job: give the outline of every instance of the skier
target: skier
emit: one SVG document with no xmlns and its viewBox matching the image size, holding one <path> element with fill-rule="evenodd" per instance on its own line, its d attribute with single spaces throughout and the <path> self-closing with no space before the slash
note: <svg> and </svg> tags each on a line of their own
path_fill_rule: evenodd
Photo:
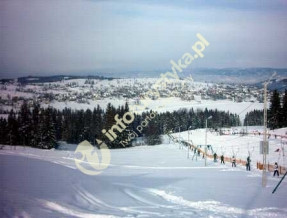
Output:
<svg viewBox="0 0 287 218">
<path fill-rule="evenodd" d="M 246 170 L 249 171 L 250 171 L 251 167 L 250 169 L 250 164 L 251 160 L 249 156 L 247 157 Z"/>
<path fill-rule="evenodd" d="M 236 160 L 234 156 L 232 158 L 232 167 L 236 167 Z"/>
<path fill-rule="evenodd" d="M 217 154 L 215 152 L 213 156 L 214 156 L 214 162 L 217 162 Z"/>
<path fill-rule="evenodd" d="M 222 154 L 220 158 L 221 158 L 221 165 L 222 163 L 225 164 L 224 160 L 224 156 Z"/>
<path fill-rule="evenodd" d="M 278 165 L 276 161 L 274 167 L 274 171 L 273 178 L 277 173 L 278 178 L 279 176 Z"/>
</svg>

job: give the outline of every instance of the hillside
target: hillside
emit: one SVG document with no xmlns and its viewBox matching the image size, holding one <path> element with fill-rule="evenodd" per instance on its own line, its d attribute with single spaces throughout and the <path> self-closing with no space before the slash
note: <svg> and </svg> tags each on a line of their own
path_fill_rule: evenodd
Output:
<svg viewBox="0 0 287 218">
<path fill-rule="evenodd" d="M 245 171 L 244 167 L 231 168 L 230 164 L 222 165 L 208 160 L 208 166 L 204 168 L 204 160 L 193 161 L 186 158 L 186 149 L 179 149 L 177 144 L 164 144 L 157 146 L 143 146 L 126 149 L 111 150 L 111 165 L 98 176 L 89 176 L 82 173 L 75 167 L 73 145 L 65 145 L 71 150 L 43 150 L 28 148 L 5 146 L 3 150 L 0 150 L 1 160 L 0 169 L 2 173 L 0 194 L 1 208 L 1 217 L 95 217 L 234 217 L 287 217 L 286 203 L 287 181 L 283 182 L 275 194 L 270 194 L 278 182 L 278 178 L 273 178 L 269 175 L 267 187 L 261 188 L 261 172 L 253 169 L 249 172 Z"/>
</svg>

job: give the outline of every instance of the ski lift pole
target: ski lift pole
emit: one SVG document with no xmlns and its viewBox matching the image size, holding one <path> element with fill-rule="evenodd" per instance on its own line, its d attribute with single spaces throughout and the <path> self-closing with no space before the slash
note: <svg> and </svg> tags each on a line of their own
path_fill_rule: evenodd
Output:
<svg viewBox="0 0 287 218">
<path fill-rule="evenodd" d="M 263 116 L 264 126 L 263 143 L 263 162 L 262 179 L 262 187 L 266 187 L 267 181 L 267 169 L 266 171 L 267 165 L 267 147 L 268 149 L 267 140 L 267 97 L 268 99 L 267 87 L 272 78 L 277 74 L 275 71 L 269 80 L 269 81 L 264 83 L 264 118 Z"/>
<path fill-rule="evenodd" d="M 211 117 L 213 116 L 209 116 L 206 120 L 205 133 L 205 166 L 207 166 L 207 130 L 208 120 L 213 118 Z"/>
<path fill-rule="evenodd" d="M 284 179 L 287 174 L 287 170 L 284 175 L 277 185 L 276 186 L 272 192 L 272 194 L 274 194 L 281 183 Z"/>
<path fill-rule="evenodd" d="M 267 180 L 266 163 L 267 156 L 266 152 L 267 148 L 266 149 L 267 143 L 267 83 L 264 83 L 264 125 L 263 146 L 263 163 L 262 180 L 262 187 L 266 187 Z"/>
</svg>

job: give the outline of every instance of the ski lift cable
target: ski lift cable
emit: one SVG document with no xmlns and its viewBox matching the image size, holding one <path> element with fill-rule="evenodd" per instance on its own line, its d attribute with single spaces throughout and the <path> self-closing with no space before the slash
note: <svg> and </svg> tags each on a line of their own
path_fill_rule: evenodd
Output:
<svg viewBox="0 0 287 218">
<path fill-rule="evenodd" d="M 238 116 L 248 109 L 249 108 L 254 104 L 258 102 L 252 102 L 252 103 L 238 114 L 237 113 Z"/>
</svg>

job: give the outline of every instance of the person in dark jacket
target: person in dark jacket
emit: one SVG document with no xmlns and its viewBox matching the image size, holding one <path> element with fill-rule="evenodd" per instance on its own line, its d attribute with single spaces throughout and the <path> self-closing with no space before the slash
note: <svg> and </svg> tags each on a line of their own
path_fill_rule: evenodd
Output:
<svg viewBox="0 0 287 218">
<path fill-rule="evenodd" d="M 236 167 L 236 160 L 234 155 L 232 158 L 232 167 Z"/>
<path fill-rule="evenodd" d="M 278 178 L 279 176 L 278 165 L 276 161 L 274 167 L 274 171 L 273 178 L 277 173 Z"/>
<path fill-rule="evenodd" d="M 222 154 L 220 158 L 221 158 L 221 164 L 225 164 L 224 160 L 224 156 Z"/>
<path fill-rule="evenodd" d="M 215 152 L 213 156 L 214 156 L 214 162 L 217 162 L 217 154 Z"/>
<path fill-rule="evenodd" d="M 250 164 L 251 160 L 249 155 L 247 158 L 246 166 L 246 170 L 249 171 L 251 170 Z"/>
</svg>

